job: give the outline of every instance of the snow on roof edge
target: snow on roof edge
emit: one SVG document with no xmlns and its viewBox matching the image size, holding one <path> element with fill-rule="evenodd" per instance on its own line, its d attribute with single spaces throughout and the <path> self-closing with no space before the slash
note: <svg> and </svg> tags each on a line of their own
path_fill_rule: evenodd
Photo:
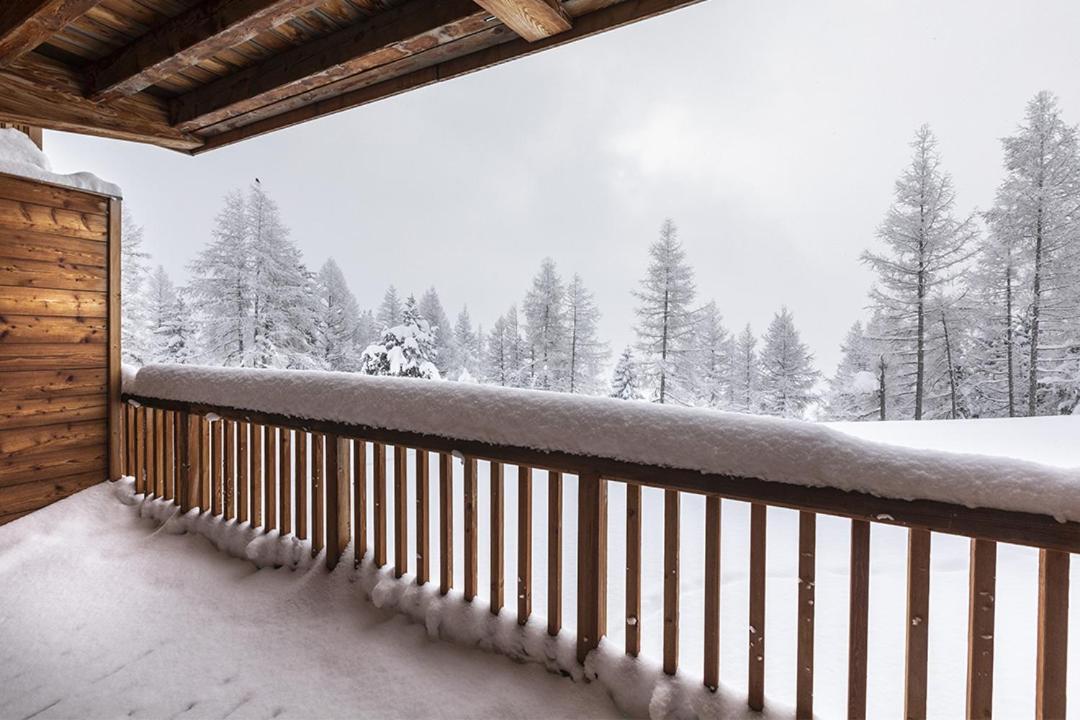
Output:
<svg viewBox="0 0 1080 720">
<path fill-rule="evenodd" d="M 536 449 L 813 487 L 829 487 L 903 500 L 923 499 L 960 505 L 1048 515 L 1060 521 L 1080 521 L 1080 468 L 1056 468 L 1022 460 L 907 448 L 859 439 L 817 423 L 597 397 L 451 382 L 365 376 L 330 372 L 153 365 L 142 368 L 125 387 L 125 392 L 141 396 L 433 435 L 448 439 Z"/>
<path fill-rule="evenodd" d="M 0 128 L 0 173 L 100 195 L 122 199 L 123 193 L 119 186 L 103 180 L 88 172 L 62 174 L 53 172 L 47 157 L 24 132 L 11 128 Z"/>
</svg>

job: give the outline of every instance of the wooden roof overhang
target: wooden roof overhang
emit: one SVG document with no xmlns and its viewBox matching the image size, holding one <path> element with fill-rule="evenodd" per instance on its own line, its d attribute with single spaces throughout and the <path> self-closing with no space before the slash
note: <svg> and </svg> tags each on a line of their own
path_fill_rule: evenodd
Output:
<svg viewBox="0 0 1080 720">
<path fill-rule="evenodd" d="M 0 5 L 0 121 L 148 143 L 195 154 L 488 67 L 692 4 L 696 0 L 207 0 L 1 0 Z"/>
</svg>

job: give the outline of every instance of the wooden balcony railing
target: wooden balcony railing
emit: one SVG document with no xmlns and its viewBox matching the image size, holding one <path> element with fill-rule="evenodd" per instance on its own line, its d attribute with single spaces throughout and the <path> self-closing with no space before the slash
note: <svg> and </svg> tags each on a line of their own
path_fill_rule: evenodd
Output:
<svg viewBox="0 0 1080 720">
<path fill-rule="evenodd" d="M 491 613 L 503 611 L 505 482 L 517 482 L 517 621 L 523 625 L 533 613 L 533 572 L 541 559 L 532 557 L 534 534 L 546 533 L 546 599 L 547 632 L 556 636 L 563 627 L 563 604 L 572 593 L 576 601 L 577 658 L 581 663 L 607 632 L 608 542 L 625 542 L 625 653 L 636 656 L 641 650 L 642 566 L 642 487 L 664 491 L 663 576 L 663 670 L 672 675 L 678 670 L 679 640 L 703 644 L 702 683 L 713 690 L 720 684 L 720 506 L 726 499 L 750 503 L 748 643 L 748 704 L 760 710 L 765 703 L 766 506 L 799 510 L 796 678 L 796 716 L 813 716 L 816 522 L 818 513 L 850 519 L 850 576 L 847 696 L 849 717 L 866 716 L 868 612 L 871 527 L 879 523 L 908 527 L 905 718 L 926 716 L 931 532 L 971 537 L 966 702 L 969 717 L 990 717 L 992 707 L 997 542 L 1039 548 L 1037 644 L 1036 716 L 1050 718 L 1065 716 L 1069 573 L 1070 553 L 1080 549 L 1080 524 L 1058 522 L 1046 515 L 971 508 L 941 502 L 896 500 L 824 487 L 808 487 L 460 439 L 126 394 L 126 467 L 139 492 L 177 502 L 183 512 L 196 508 L 310 541 L 314 554 L 325 550 L 327 567 L 335 568 L 352 540 L 354 564 L 370 553 L 376 566 L 386 566 L 389 543 L 393 543 L 396 577 L 412 572 L 420 586 L 432 581 L 430 560 L 437 545 L 440 591 L 448 594 L 454 585 L 454 543 L 463 543 L 465 601 L 478 597 L 478 519 L 489 512 Z M 683 492 L 705 496 L 704 634 L 700 637 L 680 637 L 680 496 Z M 626 484 L 626 538 L 608 538 L 608 488 L 613 482 Z M 577 476 L 577 536 L 565 538 L 563 524 L 564 473 Z M 533 524 L 533 482 L 547 481 L 547 528 Z M 563 551 L 577 553 L 577 587 L 562 586 Z M 476 476 L 485 463 L 490 477 L 490 508 L 479 508 Z M 437 538 L 430 538 L 432 481 L 438 476 Z M 454 496 L 464 494 L 463 535 L 454 535 Z M 407 502 L 412 474 L 415 521 L 410 533 Z M 461 468 L 462 488 L 455 487 L 455 463 Z M 388 493 L 393 493 L 393 514 L 388 516 Z"/>
</svg>

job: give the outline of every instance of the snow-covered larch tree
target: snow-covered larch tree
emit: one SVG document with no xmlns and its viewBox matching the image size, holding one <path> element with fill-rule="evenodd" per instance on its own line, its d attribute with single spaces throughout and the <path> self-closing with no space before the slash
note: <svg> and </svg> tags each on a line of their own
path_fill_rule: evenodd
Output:
<svg viewBox="0 0 1080 720">
<path fill-rule="evenodd" d="M 503 316 L 497 319 L 486 339 L 486 347 L 483 355 L 484 381 L 492 384 L 515 387 L 524 385 L 525 359 L 524 341 L 520 333 L 516 306 L 512 306 Z"/>
<path fill-rule="evenodd" d="M 567 329 L 565 311 L 565 287 L 551 258 L 544 258 L 524 301 L 523 310 L 525 321 L 525 338 L 528 350 L 528 377 L 531 386 L 542 390 L 565 390 L 568 385 L 568 366 L 566 352 Z"/>
<path fill-rule="evenodd" d="M 631 346 L 627 346 L 620 355 L 614 370 L 609 393 L 610 397 L 626 400 L 637 400 L 642 399 L 639 377 Z"/>
<path fill-rule="evenodd" d="M 757 339 L 748 323 L 735 340 L 732 363 L 732 386 L 731 409 L 745 413 L 757 413 L 759 408 L 760 365 L 757 350 Z"/>
<path fill-rule="evenodd" d="M 136 223 L 126 204 L 122 214 L 121 249 L 121 263 L 123 270 L 121 278 L 121 343 L 124 362 L 142 365 L 152 361 L 150 345 L 152 340 L 147 310 L 151 303 L 147 295 L 148 267 L 149 254 L 143 250 L 143 228 Z"/>
<path fill-rule="evenodd" d="M 164 268 L 159 265 L 149 277 L 146 294 L 150 336 L 150 342 L 147 356 L 149 361 L 155 363 L 182 364 L 191 362 L 194 356 L 193 333 L 187 308 L 180 295 Z"/>
<path fill-rule="evenodd" d="M 936 140 L 928 125 L 922 125 L 912 143 L 913 155 L 911 163 L 896 182 L 893 203 L 877 233 L 885 246 L 885 252 L 865 252 L 861 258 L 879 275 L 871 296 L 889 326 L 889 332 L 902 362 L 911 369 L 908 373 L 913 401 L 912 414 L 915 419 L 922 419 L 927 385 L 926 368 L 928 318 L 927 305 L 930 297 L 953 281 L 970 255 L 968 245 L 975 233 L 973 217 L 958 221 L 954 216 L 956 198 L 950 176 L 942 169 Z"/>
<path fill-rule="evenodd" d="M 759 361 L 760 367 L 760 409 L 766 414 L 797 418 L 802 417 L 810 404 L 815 400 L 814 387 L 820 374 L 813 368 L 813 358 L 794 325 L 794 317 L 784 306 L 773 318 L 766 333 Z"/>
<path fill-rule="evenodd" d="M 474 377 L 481 374 L 482 336 L 482 332 L 474 326 L 467 305 L 458 313 L 453 330 L 453 345 L 456 351 L 455 363 L 453 367 L 453 377 L 458 378 L 464 373 Z"/>
<path fill-rule="evenodd" d="M 318 341 L 317 345 L 320 364 L 326 369 L 338 371 L 355 371 L 359 366 L 361 352 L 367 345 L 361 345 L 360 314 L 358 304 L 340 268 L 331 257 L 324 264 L 318 274 L 317 282 L 319 297 Z"/>
<path fill-rule="evenodd" d="M 691 351 L 694 326 L 694 314 L 692 309 L 695 293 L 693 270 L 686 260 L 685 252 L 677 236 L 676 226 L 670 218 L 661 225 L 660 236 L 649 248 L 650 263 L 638 290 L 634 294 L 638 301 L 636 330 L 641 368 L 646 381 L 652 386 L 653 398 L 660 403 L 676 402 L 687 403 L 679 383 L 686 368 L 687 354 Z"/>
<path fill-rule="evenodd" d="M 377 332 L 381 332 L 383 329 L 395 326 L 402 322 L 403 314 L 403 307 L 397 290 L 395 286 L 391 285 L 387 289 L 376 313 L 375 317 Z"/>
<path fill-rule="evenodd" d="M 730 401 L 732 393 L 732 339 L 728 330 L 724 327 L 722 317 L 715 302 L 711 301 L 699 310 L 696 317 L 691 369 L 688 376 L 695 404 L 715 408 L 726 406 Z"/>
<path fill-rule="evenodd" d="M 436 363 L 442 377 L 447 378 L 455 378 L 460 370 L 455 346 L 453 329 L 435 287 L 430 287 L 420 298 L 418 302 L 418 309 L 422 318 L 427 321 L 435 337 L 435 346 L 438 359 Z"/>
<path fill-rule="evenodd" d="M 366 375 L 389 375 L 395 377 L 408 377 L 436 380 L 440 379 L 439 370 L 435 365 L 435 340 L 427 321 L 421 317 L 416 305 L 416 299 L 411 294 L 406 300 L 401 315 L 401 323 L 383 331 L 379 342 L 370 344 L 360 358 L 360 371 Z"/>
<path fill-rule="evenodd" d="M 882 347 L 866 334 L 862 321 L 857 321 L 850 328 L 841 347 L 841 360 L 833 377 L 829 379 L 824 399 L 823 416 L 829 420 L 845 421 L 878 419 L 880 415 L 880 378 Z"/>
<path fill-rule="evenodd" d="M 576 273 L 567 287 L 565 308 L 566 330 L 566 353 L 567 379 L 566 390 L 571 393 L 588 394 L 597 392 L 599 382 L 600 366 L 608 355 L 607 345 L 598 338 L 598 326 L 600 314 L 592 294 L 585 286 L 581 277 Z"/>
</svg>

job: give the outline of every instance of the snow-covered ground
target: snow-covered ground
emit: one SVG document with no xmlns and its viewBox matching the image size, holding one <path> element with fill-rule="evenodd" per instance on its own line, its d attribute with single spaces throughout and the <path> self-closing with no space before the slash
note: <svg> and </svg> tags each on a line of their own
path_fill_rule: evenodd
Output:
<svg viewBox="0 0 1080 720">
<path fill-rule="evenodd" d="M 655 665 L 661 650 L 662 493 L 643 491 L 643 664 L 618 664 L 623 637 L 624 486 L 612 482 L 609 501 L 609 638 L 590 670 L 602 682 L 574 682 L 498 656 L 428 640 L 429 635 L 480 645 L 566 669 L 570 643 L 543 646 L 542 627 L 546 594 L 546 473 L 534 473 L 534 624 L 526 635 L 515 636 L 516 470 L 507 467 L 506 587 L 504 616 L 487 627 L 478 619 L 486 614 L 489 489 L 485 464 L 480 464 L 480 596 L 474 608 L 440 602 L 366 570 L 353 577 L 349 567 L 330 576 L 304 559 L 296 569 L 261 569 L 218 553 L 197 536 L 169 534 L 184 527 L 197 528 L 237 554 L 288 564 L 307 555 L 294 543 L 271 536 L 247 545 L 252 533 L 216 522 L 170 520 L 163 533 L 101 486 L 0 529 L 0 667 L 8 680 L 0 684 L 0 716 L 23 716 L 60 701 L 39 717 L 112 714 L 161 715 L 182 711 L 195 701 L 195 715 L 219 716 L 240 705 L 234 716 L 299 715 L 604 715 L 616 712 L 605 691 L 614 691 L 623 710 L 706 714 L 724 718 L 740 707 L 746 689 L 748 506 L 724 502 L 721 677 L 726 687 L 716 696 L 690 690 L 701 680 L 704 502 L 688 495 L 682 499 L 682 621 L 680 685 L 655 684 Z M 837 430 L 898 445 L 1018 458 L 1069 468 L 1080 466 L 1080 418 L 841 425 Z M 994 713 L 999 717 L 1029 717 L 1034 711 L 1037 552 L 1003 545 L 999 548 Z M 936 534 L 933 543 L 930 626 L 930 716 L 944 718 L 962 717 L 967 616 L 968 541 Z M 869 709 L 873 717 L 893 717 L 902 709 L 906 530 L 874 525 L 872 537 Z M 815 710 L 826 718 L 845 712 L 849 522 L 823 516 L 818 522 Z M 794 701 L 797 514 L 770 508 L 766 634 L 766 707 L 783 716 Z M 564 587 L 575 585 L 576 482 L 566 477 Z M 1080 717 L 1080 662 L 1069 668 L 1072 717 Z M 456 585 L 462 585 L 460 478 L 458 474 Z M 571 592 L 563 609 L 570 640 L 575 611 Z M 1074 596 L 1071 647 L 1074 659 L 1080 621 Z M 391 606 L 422 622 L 413 625 L 388 613 Z M 140 511 L 161 518 L 166 508 L 148 503 Z M 437 547 L 430 564 L 437 579 Z"/>
</svg>

